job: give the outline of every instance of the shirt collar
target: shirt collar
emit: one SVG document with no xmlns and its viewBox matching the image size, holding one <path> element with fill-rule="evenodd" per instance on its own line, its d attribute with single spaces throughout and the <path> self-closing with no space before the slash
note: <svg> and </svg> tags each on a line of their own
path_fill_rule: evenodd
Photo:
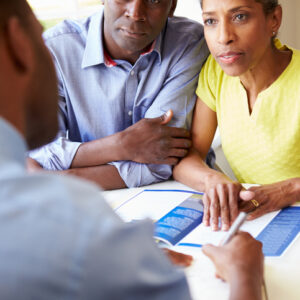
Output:
<svg viewBox="0 0 300 300">
<path fill-rule="evenodd" d="M 102 8 L 100 12 L 92 16 L 90 22 L 88 30 L 86 42 L 86 46 L 84 52 L 82 63 L 82 68 L 84 68 L 100 64 L 104 64 L 109 67 L 115 66 L 117 64 L 108 54 L 104 49 L 103 36 L 104 9 Z M 149 54 L 153 52 L 157 52 L 159 59 L 160 64 L 161 62 L 161 50 L 163 37 L 165 33 L 167 24 L 155 41 L 153 43 L 149 51 L 146 51 L 146 53 L 143 53 L 142 56 Z"/>
<path fill-rule="evenodd" d="M 13 126 L 4 119 L 0 117 L 0 146 L 1 144 L 0 151 L 0 162 L 3 161 L 5 162 L 10 161 L 16 161 L 21 165 L 25 166 L 25 160 L 27 148 L 26 144 L 23 137 L 21 135 Z"/>
<path fill-rule="evenodd" d="M 103 30 L 104 12 L 103 8 L 100 12 L 92 16 L 90 22 L 87 35 L 86 42 L 86 46 L 84 52 L 82 63 L 82 68 L 84 68 L 100 64 L 105 63 L 104 49 L 103 44 L 102 34 Z"/>
</svg>

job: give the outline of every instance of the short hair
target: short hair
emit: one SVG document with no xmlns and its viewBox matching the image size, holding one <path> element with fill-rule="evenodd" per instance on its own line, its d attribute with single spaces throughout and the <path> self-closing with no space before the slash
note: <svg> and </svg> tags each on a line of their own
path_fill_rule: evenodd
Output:
<svg viewBox="0 0 300 300">
<path fill-rule="evenodd" d="M 10 17 L 15 16 L 19 18 L 21 23 L 22 22 L 25 26 L 27 19 L 28 14 L 31 10 L 26 0 L 0 0 L 0 29 L 2 30 L 3 26 L 5 25 L 7 21 Z"/>
<path fill-rule="evenodd" d="M 264 14 L 267 14 L 271 12 L 279 5 L 278 0 L 254 0 L 257 2 L 262 4 L 264 12 L 266 13 Z M 200 0 L 200 4 L 202 8 L 203 0 Z"/>
</svg>

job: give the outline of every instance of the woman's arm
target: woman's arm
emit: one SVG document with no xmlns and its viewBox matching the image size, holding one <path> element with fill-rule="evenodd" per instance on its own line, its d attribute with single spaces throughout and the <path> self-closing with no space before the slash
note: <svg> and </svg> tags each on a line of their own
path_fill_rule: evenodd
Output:
<svg viewBox="0 0 300 300">
<path fill-rule="evenodd" d="M 204 161 L 212 142 L 217 126 L 217 118 L 216 113 L 207 106 L 202 100 L 198 97 L 194 113 L 192 129 L 192 138 L 193 146 L 189 153 L 173 170 L 173 175 L 175 179 L 197 190 L 205 192 L 203 199 L 204 205 L 204 210 L 203 223 L 208 226 L 211 224 L 213 230 L 218 230 L 218 219 L 221 215 L 223 230 L 228 230 L 231 224 L 238 214 L 238 205 L 239 193 L 243 187 L 238 182 L 234 182 L 225 175 L 208 167 Z"/>
</svg>

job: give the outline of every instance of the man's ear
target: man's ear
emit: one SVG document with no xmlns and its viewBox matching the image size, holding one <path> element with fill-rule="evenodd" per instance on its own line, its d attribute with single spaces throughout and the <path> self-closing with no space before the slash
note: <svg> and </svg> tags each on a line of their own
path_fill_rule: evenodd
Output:
<svg viewBox="0 0 300 300">
<path fill-rule="evenodd" d="M 171 17 L 173 17 L 177 4 L 177 0 L 171 0 L 172 2 L 170 11 L 168 16 Z"/>
<path fill-rule="evenodd" d="M 11 58 L 12 63 L 15 67 L 15 70 L 22 75 L 30 70 L 32 65 L 33 60 L 32 45 L 29 35 L 24 27 L 20 21 L 17 17 L 13 16 L 14 17 L 9 18 L 6 25 L 4 33 L 4 37 L 6 40 L 9 54 Z"/>
</svg>

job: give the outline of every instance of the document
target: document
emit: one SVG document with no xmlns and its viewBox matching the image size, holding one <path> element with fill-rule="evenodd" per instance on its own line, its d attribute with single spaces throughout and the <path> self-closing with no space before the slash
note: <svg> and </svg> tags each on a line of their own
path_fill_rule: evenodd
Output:
<svg viewBox="0 0 300 300">
<path fill-rule="evenodd" d="M 149 218 L 155 223 L 155 228 L 154 237 L 159 240 L 171 245 L 199 248 L 208 243 L 219 245 L 227 232 L 219 231 L 215 232 L 202 224 L 203 213 L 202 194 L 194 191 L 182 190 L 158 190 L 146 189 L 116 208 L 116 212 L 126 221 L 139 220 Z M 248 232 L 263 243 L 263 251 L 265 256 L 281 256 L 288 247 L 289 247 L 299 234 L 300 228 L 300 206 L 294 206 L 285 209 L 267 214 L 253 221 L 246 221 L 240 229 Z"/>
</svg>

